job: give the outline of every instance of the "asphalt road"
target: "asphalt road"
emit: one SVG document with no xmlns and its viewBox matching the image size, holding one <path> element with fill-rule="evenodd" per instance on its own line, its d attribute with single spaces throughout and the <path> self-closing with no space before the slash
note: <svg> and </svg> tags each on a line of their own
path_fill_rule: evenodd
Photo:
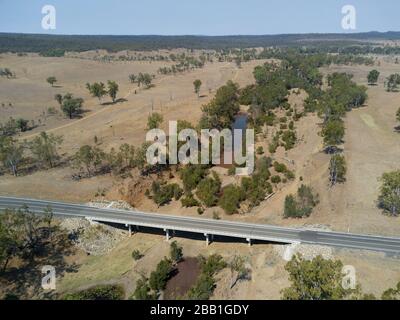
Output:
<svg viewBox="0 0 400 320">
<path fill-rule="evenodd" d="M 183 231 L 204 234 L 225 236 L 237 238 L 285 243 L 303 243 L 346 248 L 369 250 L 393 254 L 400 254 L 400 238 L 395 238 L 367 235 L 309 230 L 279 227 L 269 225 L 255 224 L 196 218 L 192 218 L 153 213 L 149 213 L 112 209 L 100 209 L 77 204 L 9 197 L 0 197 L 0 209 L 19 208 L 26 204 L 33 212 L 42 212 L 48 205 L 52 208 L 55 215 L 62 216 L 87 218 L 95 221 L 156 228 L 167 230 Z"/>
</svg>

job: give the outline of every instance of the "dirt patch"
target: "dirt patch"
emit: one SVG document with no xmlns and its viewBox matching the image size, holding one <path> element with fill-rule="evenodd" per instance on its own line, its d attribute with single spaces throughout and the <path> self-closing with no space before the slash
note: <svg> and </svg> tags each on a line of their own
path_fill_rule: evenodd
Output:
<svg viewBox="0 0 400 320">
<path fill-rule="evenodd" d="M 200 267 L 199 262 L 197 258 L 187 258 L 183 261 L 177 264 L 177 273 L 168 281 L 164 295 L 166 300 L 171 300 L 179 298 L 184 296 L 188 291 L 195 283 L 200 273 Z"/>
</svg>

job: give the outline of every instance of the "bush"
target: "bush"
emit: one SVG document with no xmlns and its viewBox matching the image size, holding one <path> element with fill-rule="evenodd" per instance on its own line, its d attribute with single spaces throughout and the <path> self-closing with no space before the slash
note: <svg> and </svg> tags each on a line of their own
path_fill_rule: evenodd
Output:
<svg viewBox="0 0 400 320">
<path fill-rule="evenodd" d="M 285 173 L 287 170 L 287 168 L 285 164 L 282 164 L 275 161 L 273 165 L 276 172 L 281 173 Z"/>
<path fill-rule="evenodd" d="M 134 250 L 132 253 L 132 258 L 136 261 L 141 259 L 144 255 L 138 250 Z"/>
<path fill-rule="evenodd" d="M 158 128 L 163 121 L 163 118 L 161 114 L 157 113 L 152 113 L 148 118 L 147 125 L 147 129 L 149 130 Z"/>
<path fill-rule="evenodd" d="M 182 206 L 187 208 L 192 207 L 199 206 L 200 204 L 194 197 L 191 193 L 181 199 L 181 202 Z"/>
<path fill-rule="evenodd" d="M 221 182 L 218 176 L 214 171 L 213 173 L 213 177 L 215 178 L 207 178 L 202 180 L 198 185 L 197 189 L 196 194 L 199 199 L 205 206 L 210 207 L 215 206 L 218 201 L 218 196 L 217 196 L 220 191 L 221 186 Z"/>
<path fill-rule="evenodd" d="M 273 176 L 272 175 L 271 181 L 272 183 L 277 184 L 281 182 L 281 177 L 277 175 Z"/>
<path fill-rule="evenodd" d="M 239 207 L 241 199 L 241 189 L 238 187 L 231 184 L 230 184 L 223 189 L 223 193 L 220 199 L 219 200 L 219 205 L 225 212 L 225 213 L 230 215 L 236 213 Z"/>
<path fill-rule="evenodd" d="M 382 183 L 380 190 L 380 194 L 378 198 L 378 204 L 381 209 L 386 213 L 393 216 L 398 216 L 400 213 L 400 170 L 392 172 L 384 173 L 381 179 Z"/>
<path fill-rule="evenodd" d="M 277 142 L 273 142 L 269 144 L 269 151 L 271 154 L 275 153 L 278 147 L 279 147 L 279 143 Z"/>
<path fill-rule="evenodd" d="M 299 218 L 308 217 L 312 213 L 313 209 L 318 203 L 318 195 L 314 195 L 312 190 L 309 186 L 301 185 L 297 193 L 297 198 L 293 195 L 289 195 L 285 198 L 284 213 L 284 218 Z"/>
<path fill-rule="evenodd" d="M 227 264 L 223 259 L 221 255 L 217 254 L 213 254 L 206 258 L 205 258 L 201 256 L 199 257 L 202 273 L 211 276 L 213 276 L 227 266 Z"/>
<path fill-rule="evenodd" d="M 215 281 L 212 276 L 207 275 L 205 274 L 201 274 L 195 284 L 189 291 L 186 297 L 190 300 L 208 300 L 211 296 L 215 288 Z"/>
<path fill-rule="evenodd" d="M 100 285 L 91 288 L 74 293 L 66 294 L 64 297 L 65 300 L 120 300 L 124 299 L 125 294 L 124 290 L 121 286 L 117 285 Z"/>
<path fill-rule="evenodd" d="M 170 246 L 170 254 L 171 258 L 174 263 L 178 263 L 178 262 L 182 261 L 183 257 L 183 249 L 181 245 L 180 247 L 176 241 L 173 241 Z"/>
<path fill-rule="evenodd" d="M 295 178 L 295 174 L 291 171 L 289 170 L 285 172 L 285 177 L 289 180 L 294 180 Z"/>
<path fill-rule="evenodd" d="M 154 181 L 152 184 L 152 191 L 153 195 L 152 198 L 153 200 L 158 206 L 162 206 L 169 203 L 172 199 L 179 200 L 182 195 L 183 191 L 179 186 L 178 184 L 172 184 L 162 185 L 158 182 Z"/>
<path fill-rule="evenodd" d="M 282 140 L 284 143 L 285 150 L 289 150 L 293 148 L 294 148 L 295 145 L 297 140 L 296 132 L 288 130 L 290 131 L 285 131 L 282 136 Z"/>
<path fill-rule="evenodd" d="M 136 288 L 133 294 L 133 299 L 138 300 L 154 300 L 158 297 L 157 296 L 156 294 L 151 294 L 150 292 L 150 288 L 148 283 L 148 279 L 146 279 L 143 275 L 136 283 Z"/>
<path fill-rule="evenodd" d="M 180 170 L 180 176 L 182 180 L 184 187 L 185 192 L 188 192 L 194 190 L 197 186 L 200 181 L 206 176 L 207 172 L 206 168 L 200 165 L 189 165 L 187 166 L 186 166 Z"/>
<path fill-rule="evenodd" d="M 173 269 L 173 267 L 172 263 L 169 259 L 165 258 L 161 260 L 157 266 L 156 270 L 154 271 L 150 274 L 149 283 L 151 289 L 155 291 L 159 291 L 165 289 L 166 284 L 168 280 Z"/>
<path fill-rule="evenodd" d="M 347 173 L 346 162 L 344 156 L 336 154 L 331 157 L 329 169 L 330 173 L 329 172 L 330 177 L 330 181 L 332 186 L 336 184 L 337 183 L 341 183 L 345 182 L 346 178 L 346 171 Z"/>
<path fill-rule="evenodd" d="M 259 156 L 260 155 L 264 154 L 264 150 L 262 146 L 260 146 L 258 147 L 257 148 L 256 152 Z"/>
</svg>

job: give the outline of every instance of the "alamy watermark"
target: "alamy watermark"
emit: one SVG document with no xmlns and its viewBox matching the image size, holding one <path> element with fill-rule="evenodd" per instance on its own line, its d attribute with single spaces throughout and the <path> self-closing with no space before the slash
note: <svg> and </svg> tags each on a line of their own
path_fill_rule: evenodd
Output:
<svg viewBox="0 0 400 320">
<path fill-rule="evenodd" d="M 344 15 L 341 22 L 342 29 L 347 30 L 356 30 L 356 25 L 357 21 L 356 10 L 355 6 L 351 5 L 346 5 L 342 7 L 342 14 Z"/>
<path fill-rule="evenodd" d="M 56 8 L 52 5 L 45 5 L 44 7 L 43 5 L 41 12 L 44 16 L 43 16 L 41 21 L 41 25 L 44 30 L 55 30 L 56 28 Z"/>
<path fill-rule="evenodd" d="M 42 274 L 44 274 L 44 277 L 42 278 L 41 285 L 44 290 L 55 290 L 56 288 L 56 271 L 54 267 L 49 265 L 45 265 L 47 266 L 43 266 L 41 270 Z"/>
<path fill-rule="evenodd" d="M 354 266 L 350 265 L 344 265 L 342 269 L 342 274 L 344 275 L 342 279 L 342 288 L 346 290 L 355 290 L 356 288 L 357 283 L 356 280 L 356 270 Z"/>
<path fill-rule="evenodd" d="M 151 165 L 162 164 L 195 164 L 232 165 L 233 161 L 237 166 L 236 171 L 236 175 L 251 175 L 254 171 L 254 164 L 255 160 L 254 151 L 254 129 L 248 129 L 245 130 L 237 129 L 232 130 L 228 129 L 219 130 L 215 129 L 202 129 L 199 136 L 196 130 L 192 129 L 184 129 L 177 133 L 177 121 L 169 121 L 169 132 L 168 137 L 162 129 L 153 129 L 147 132 L 145 141 L 153 143 L 147 148 L 146 155 L 147 163 Z M 221 141 L 223 141 L 223 161 L 221 161 Z M 178 145 L 179 141 L 181 144 L 178 151 Z"/>
</svg>

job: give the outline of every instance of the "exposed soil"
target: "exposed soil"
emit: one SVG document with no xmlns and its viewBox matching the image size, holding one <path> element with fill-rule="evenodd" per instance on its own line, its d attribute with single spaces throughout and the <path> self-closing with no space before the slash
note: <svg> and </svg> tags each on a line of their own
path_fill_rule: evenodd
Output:
<svg viewBox="0 0 400 320">
<path fill-rule="evenodd" d="M 166 288 L 164 292 L 164 298 L 167 300 L 171 300 L 176 299 L 180 297 L 184 297 L 188 291 L 195 283 L 200 273 L 200 268 L 199 263 L 197 258 L 185 258 L 185 260 L 177 264 L 177 272 L 168 282 Z"/>
</svg>

